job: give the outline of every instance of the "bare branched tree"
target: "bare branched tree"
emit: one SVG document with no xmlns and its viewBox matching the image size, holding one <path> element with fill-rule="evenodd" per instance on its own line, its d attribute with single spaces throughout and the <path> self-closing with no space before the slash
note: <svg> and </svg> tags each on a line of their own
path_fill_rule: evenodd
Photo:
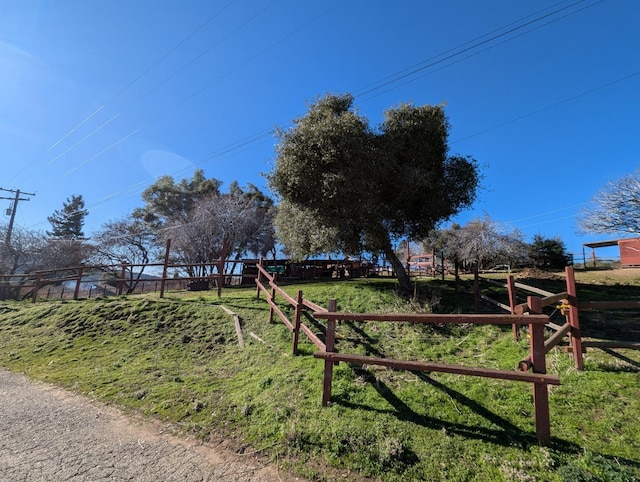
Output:
<svg viewBox="0 0 640 482">
<path fill-rule="evenodd" d="M 484 218 L 472 220 L 467 225 L 450 231 L 448 238 L 451 252 L 460 260 L 470 263 L 477 263 L 478 267 L 485 268 L 492 263 L 511 263 L 526 260 L 528 247 L 523 240 L 523 234 L 516 230 L 509 231 L 485 215 Z"/>
<path fill-rule="evenodd" d="M 114 265 L 118 264 L 135 265 L 128 268 L 127 273 L 126 289 L 128 293 L 133 292 L 142 278 L 145 269 L 144 265 L 150 262 L 154 257 L 157 247 L 154 234 L 148 223 L 141 218 L 134 215 L 128 215 L 121 219 L 112 220 L 104 224 L 99 232 L 94 235 L 92 246 L 92 263 L 100 265 Z"/>
<path fill-rule="evenodd" d="M 272 204 L 271 200 L 261 200 L 252 195 L 252 191 L 244 192 L 233 189 L 227 194 L 213 194 L 198 200 L 188 214 L 183 217 L 169 221 L 161 231 L 161 236 L 172 239 L 172 250 L 177 258 L 186 263 L 208 263 L 214 260 L 238 260 L 249 252 L 258 255 L 264 255 L 273 249 Z M 190 276 L 204 276 L 213 274 L 215 264 L 206 267 L 186 269 Z"/>
<path fill-rule="evenodd" d="M 23 285 L 32 283 L 37 271 L 60 270 L 66 268 L 79 266 L 86 258 L 86 245 L 83 241 L 71 239 L 52 239 L 43 232 L 19 228 L 13 228 L 12 241 L 10 247 L 3 243 L 0 247 L 0 274 L 5 275 L 3 287 L 0 291 L 0 297 L 16 297 L 21 291 Z M 47 277 L 52 278 L 60 278 L 59 274 L 52 272 L 42 276 L 42 281 L 46 282 Z M 34 274 L 34 278 L 24 277 L 11 277 L 7 275 L 29 275 Z M 4 236 L 7 226 L 0 226 L 0 236 Z"/>
<path fill-rule="evenodd" d="M 585 233 L 591 233 L 625 235 L 640 235 L 640 169 L 636 172 L 610 182 L 601 189 L 593 198 L 590 206 L 581 213 L 578 219 L 580 230 Z"/>
</svg>

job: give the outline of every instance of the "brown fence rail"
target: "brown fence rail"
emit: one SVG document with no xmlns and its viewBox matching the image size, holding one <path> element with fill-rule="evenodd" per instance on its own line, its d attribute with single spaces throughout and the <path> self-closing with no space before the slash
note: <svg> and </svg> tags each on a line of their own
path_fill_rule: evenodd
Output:
<svg viewBox="0 0 640 482">
<path fill-rule="evenodd" d="M 545 315 L 441 315 L 419 314 L 379 314 L 341 313 L 330 310 L 314 313 L 314 318 L 325 319 L 327 323 L 326 334 L 326 348 L 320 352 L 313 353 L 315 357 L 325 360 L 322 405 L 327 406 L 331 398 L 331 390 L 334 364 L 339 361 L 359 364 L 378 365 L 399 369 L 414 371 L 441 372 L 506 380 L 528 382 L 533 384 L 533 393 L 536 433 L 539 443 L 545 445 L 550 444 L 550 423 L 548 393 L 548 384 L 557 385 L 561 382 L 557 376 L 546 374 L 546 364 L 544 342 L 544 327 L 549 318 Z M 530 356 L 533 361 L 531 367 L 532 373 L 438 363 L 373 357 L 337 352 L 335 344 L 337 323 L 343 321 L 368 322 L 383 322 L 426 324 L 487 324 L 502 325 L 507 324 L 528 325 L 530 337 Z"/>
<path fill-rule="evenodd" d="M 265 295 L 270 308 L 269 322 L 273 324 L 274 312 L 283 323 L 293 334 L 292 347 L 292 351 L 295 356 L 298 352 L 298 345 L 300 332 L 303 332 L 316 347 L 322 350 L 326 349 L 325 343 L 306 325 L 302 321 L 302 310 L 306 308 L 315 312 L 326 312 L 328 310 L 308 300 L 304 300 L 302 290 L 298 290 L 296 298 L 292 297 L 283 290 L 277 284 L 277 273 L 269 273 L 265 268 L 262 263 L 257 264 L 258 271 L 258 275 L 255 281 L 257 286 L 256 297 L 259 298 L 262 291 Z M 276 302 L 277 295 L 284 299 L 288 304 L 294 308 L 294 312 L 293 321 L 288 318 Z"/>
<path fill-rule="evenodd" d="M 640 349 L 640 343 L 621 340 L 601 341 L 583 340 L 580 326 L 579 311 L 590 311 L 626 309 L 640 309 L 640 300 L 592 301 L 583 301 L 578 299 L 575 277 L 575 272 L 573 266 L 567 266 L 565 270 L 566 290 L 559 293 L 552 293 L 530 286 L 514 282 L 513 276 L 508 276 L 506 283 L 485 279 L 489 283 L 506 287 L 508 289 L 510 305 L 506 306 L 493 300 L 486 299 L 493 304 L 509 310 L 514 314 L 541 313 L 544 307 L 555 306 L 565 317 L 565 324 L 546 323 L 546 327 L 554 332 L 545 342 L 545 351 L 548 352 L 560 343 L 564 338 L 568 336 L 569 344 L 568 350 L 572 352 L 576 369 L 583 370 L 584 366 L 583 353 L 587 347 L 606 349 L 616 348 L 629 349 Z M 516 288 L 542 295 L 528 297 L 527 302 L 516 304 Z M 521 361 L 521 367 L 524 371 L 531 366 L 533 359 L 529 356 Z M 514 326 L 514 336 L 517 337 L 517 331 Z"/>
<path fill-rule="evenodd" d="M 278 286 L 276 273 L 269 273 L 261 263 L 258 267 L 256 298 L 263 292 L 270 307 L 269 323 L 273 323 L 275 314 L 293 334 L 293 355 L 297 354 L 299 335 L 301 330 L 320 351 L 313 354 L 315 358 L 324 359 L 325 366 L 324 370 L 322 406 L 326 406 L 330 402 L 334 363 L 341 361 L 358 364 L 378 365 L 414 371 L 441 372 L 532 383 L 536 432 L 539 443 L 547 446 L 550 442 L 550 424 L 548 390 L 547 386 L 560 384 L 559 376 L 546 374 L 546 352 L 544 344 L 544 327 L 549 321 L 548 316 L 541 314 L 513 315 L 486 314 L 474 315 L 463 315 L 385 314 L 341 313 L 336 310 L 336 300 L 330 300 L 326 309 L 303 298 L 302 290 L 298 290 L 295 298 L 287 293 Z M 365 356 L 340 352 L 336 351 L 336 328 L 339 321 L 366 322 L 383 322 L 424 324 L 525 325 L 529 327 L 530 340 L 531 374 L 523 371 L 502 370 L 480 367 L 472 367 L 422 361 L 415 361 Z M 324 342 L 301 321 L 302 311 L 305 307 L 312 310 L 314 319 L 326 320 L 325 337 Z M 293 319 L 288 318 L 277 302 L 278 297 L 294 309 Z"/>
</svg>

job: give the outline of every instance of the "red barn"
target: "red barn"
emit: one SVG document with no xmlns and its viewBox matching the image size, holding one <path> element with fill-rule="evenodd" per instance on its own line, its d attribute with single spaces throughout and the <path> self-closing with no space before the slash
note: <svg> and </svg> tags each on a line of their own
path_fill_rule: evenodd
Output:
<svg viewBox="0 0 640 482">
<path fill-rule="evenodd" d="M 640 266 L 640 238 L 632 238 L 630 239 L 622 239 L 618 240 L 618 243 L 620 251 L 620 262 L 622 267 Z"/>
</svg>

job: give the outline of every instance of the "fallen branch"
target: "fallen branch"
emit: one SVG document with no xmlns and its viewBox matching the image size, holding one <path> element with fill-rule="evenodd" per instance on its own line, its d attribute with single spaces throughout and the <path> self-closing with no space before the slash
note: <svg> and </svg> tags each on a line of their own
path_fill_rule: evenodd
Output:
<svg viewBox="0 0 640 482">
<path fill-rule="evenodd" d="M 267 344 L 266 343 L 264 340 L 254 333 L 253 332 L 249 332 L 249 335 L 253 338 L 263 343 L 263 344 Z"/>
</svg>

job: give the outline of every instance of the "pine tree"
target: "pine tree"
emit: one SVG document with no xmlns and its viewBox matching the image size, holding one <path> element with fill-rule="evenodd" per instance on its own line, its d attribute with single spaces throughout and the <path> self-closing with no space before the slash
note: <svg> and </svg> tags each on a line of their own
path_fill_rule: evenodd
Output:
<svg viewBox="0 0 640 482">
<path fill-rule="evenodd" d="M 85 205 L 82 195 L 73 195 L 64 202 L 62 210 L 56 210 L 52 215 L 47 218 L 52 227 L 52 231 L 47 231 L 48 235 L 54 238 L 61 239 L 83 239 L 84 235 L 83 230 L 84 220 L 88 213 L 87 209 L 84 209 Z"/>
</svg>

